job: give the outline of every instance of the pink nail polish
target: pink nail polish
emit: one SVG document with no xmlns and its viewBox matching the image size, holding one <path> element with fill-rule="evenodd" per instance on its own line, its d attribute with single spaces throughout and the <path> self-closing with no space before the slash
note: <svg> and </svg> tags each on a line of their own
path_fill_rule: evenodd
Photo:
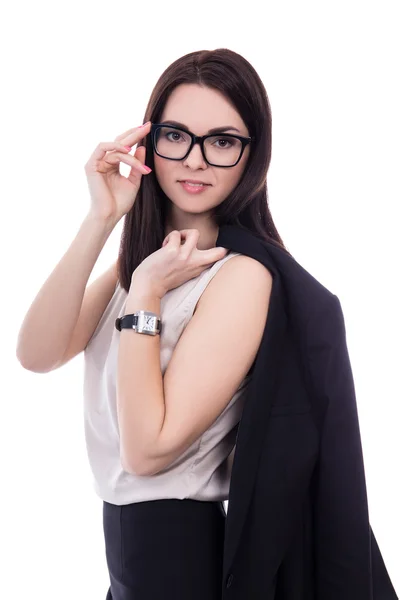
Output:
<svg viewBox="0 0 400 600">
<path fill-rule="evenodd" d="M 128 146 L 124 146 L 125 149 L 130 151 L 132 147 Z"/>
<path fill-rule="evenodd" d="M 145 165 L 143 165 L 143 167 L 148 173 L 152 172 L 152 169 Z"/>
<path fill-rule="evenodd" d="M 145 123 L 138 127 L 141 128 L 142 128 L 146 126 L 147 124 L 148 126 L 149 121 Z"/>
</svg>

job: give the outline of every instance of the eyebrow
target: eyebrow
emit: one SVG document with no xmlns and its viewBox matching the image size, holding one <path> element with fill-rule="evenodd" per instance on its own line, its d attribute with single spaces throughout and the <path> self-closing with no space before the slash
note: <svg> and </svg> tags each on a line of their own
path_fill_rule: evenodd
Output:
<svg viewBox="0 0 400 600">
<path fill-rule="evenodd" d="M 218 127 L 210 129 L 207 134 L 210 134 L 228 131 L 228 130 L 232 130 L 237 131 L 240 135 L 240 130 L 233 126 L 221 126 L 223 127 Z M 179 122 L 172 120 L 168 120 L 160 123 L 161 124 L 165 125 L 169 125 L 179 127 L 188 131 L 189 131 L 189 128 L 185 125 Z"/>
</svg>

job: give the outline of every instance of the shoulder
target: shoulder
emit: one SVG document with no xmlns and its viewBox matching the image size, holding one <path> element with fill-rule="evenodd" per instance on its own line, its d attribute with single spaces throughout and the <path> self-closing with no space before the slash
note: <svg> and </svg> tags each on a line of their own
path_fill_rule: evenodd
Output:
<svg viewBox="0 0 400 600">
<path fill-rule="evenodd" d="M 270 272 L 261 262 L 246 255 L 239 254 L 225 261 L 208 284 L 199 300 L 198 305 L 206 305 L 211 304 L 216 307 L 220 302 L 251 303 L 252 309 L 256 305 L 262 306 L 269 302 L 270 293 L 272 288 L 273 278 Z"/>
<path fill-rule="evenodd" d="M 226 261 L 221 267 L 215 277 L 217 279 L 226 281 L 230 280 L 233 285 L 238 285 L 249 284 L 253 288 L 254 286 L 267 289 L 272 286 L 273 277 L 269 270 L 258 260 L 243 254 L 238 254 Z"/>
<path fill-rule="evenodd" d="M 221 271 L 223 267 L 227 271 L 229 264 L 231 268 L 231 273 L 236 273 L 236 277 L 242 276 L 246 276 L 245 273 L 249 272 L 249 277 L 259 277 L 267 281 L 272 281 L 272 276 L 270 272 L 263 263 L 249 256 L 242 254 L 236 254 L 222 265 Z"/>
</svg>

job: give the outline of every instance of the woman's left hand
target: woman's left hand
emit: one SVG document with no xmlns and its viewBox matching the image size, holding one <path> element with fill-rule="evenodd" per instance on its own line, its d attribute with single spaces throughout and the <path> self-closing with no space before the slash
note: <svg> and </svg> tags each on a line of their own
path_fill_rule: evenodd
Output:
<svg viewBox="0 0 400 600">
<path fill-rule="evenodd" d="M 177 287 L 189 280 L 198 276 L 201 272 L 226 255 L 228 250 L 222 247 L 217 247 L 205 250 L 196 249 L 200 233 L 197 229 L 186 229 L 181 231 L 174 230 L 165 238 L 161 248 L 147 257 L 135 270 L 132 276 L 131 287 L 134 281 L 134 290 L 141 294 L 157 296 L 161 299 L 168 291 Z"/>
</svg>

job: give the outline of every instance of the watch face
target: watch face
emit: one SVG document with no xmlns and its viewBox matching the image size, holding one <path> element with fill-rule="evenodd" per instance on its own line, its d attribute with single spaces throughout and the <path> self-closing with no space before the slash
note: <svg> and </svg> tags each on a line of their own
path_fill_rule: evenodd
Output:
<svg viewBox="0 0 400 600">
<path fill-rule="evenodd" d="M 144 319 L 144 321 L 142 329 L 150 331 L 154 331 L 156 327 L 156 317 L 150 316 L 145 316 Z"/>
</svg>

